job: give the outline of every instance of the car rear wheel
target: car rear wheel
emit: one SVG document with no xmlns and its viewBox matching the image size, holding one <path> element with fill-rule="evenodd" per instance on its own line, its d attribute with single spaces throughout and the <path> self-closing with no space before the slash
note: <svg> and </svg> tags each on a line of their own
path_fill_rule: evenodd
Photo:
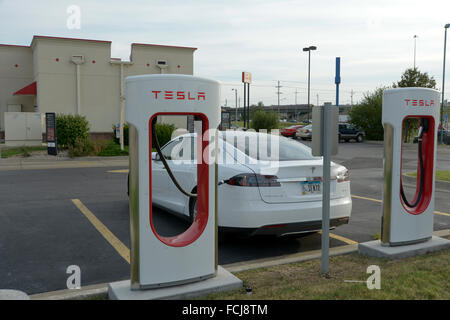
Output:
<svg viewBox="0 0 450 320">
<path fill-rule="evenodd" d="M 362 143 L 364 139 L 362 135 L 358 135 L 356 139 L 356 141 L 360 143 L 361 141 Z"/>
</svg>

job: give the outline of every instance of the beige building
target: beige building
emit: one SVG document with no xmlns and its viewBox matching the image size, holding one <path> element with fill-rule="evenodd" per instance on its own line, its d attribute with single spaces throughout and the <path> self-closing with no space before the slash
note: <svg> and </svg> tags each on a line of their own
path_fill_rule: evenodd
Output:
<svg viewBox="0 0 450 320">
<path fill-rule="evenodd" d="M 145 74 L 167 73 L 193 75 L 193 55 L 196 48 L 133 43 L 131 47 L 130 61 L 125 61 L 111 57 L 111 42 L 107 41 L 39 36 L 34 36 L 30 46 L 0 45 L 0 133 L 3 138 L 5 127 L 4 112 L 50 112 L 85 115 L 90 124 L 92 133 L 99 135 L 112 133 L 112 125 L 120 122 L 120 116 L 124 114 L 124 80 L 126 76 Z"/>
</svg>

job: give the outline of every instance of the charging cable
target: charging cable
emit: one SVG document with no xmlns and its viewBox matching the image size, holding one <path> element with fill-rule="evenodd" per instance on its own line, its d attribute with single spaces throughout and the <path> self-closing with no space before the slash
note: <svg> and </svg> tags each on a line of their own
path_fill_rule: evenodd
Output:
<svg viewBox="0 0 450 320">
<path fill-rule="evenodd" d="M 197 194 L 190 193 L 183 189 L 175 177 L 170 168 L 164 156 L 161 151 L 159 143 L 157 137 L 155 127 L 156 127 L 157 117 L 154 117 L 151 124 L 152 128 L 152 145 L 154 145 L 158 155 L 171 179 L 180 192 L 189 197 L 197 197 Z"/>
</svg>

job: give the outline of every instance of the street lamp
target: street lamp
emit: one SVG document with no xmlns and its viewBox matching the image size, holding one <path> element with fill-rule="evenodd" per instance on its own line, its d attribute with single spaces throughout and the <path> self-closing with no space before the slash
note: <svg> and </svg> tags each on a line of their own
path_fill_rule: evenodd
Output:
<svg viewBox="0 0 450 320">
<path fill-rule="evenodd" d="M 308 108 L 310 108 L 310 61 L 311 51 L 315 50 L 318 48 L 315 46 L 304 47 L 303 50 L 304 52 L 308 52 Z M 308 121 L 310 118 L 310 112 L 308 112 Z"/>
<path fill-rule="evenodd" d="M 233 88 L 232 91 L 235 91 L 235 119 L 236 123 L 238 121 L 237 118 L 238 111 L 236 110 L 238 109 L 237 102 L 237 89 Z"/>
<path fill-rule="evenodd" d="M 414 37 L 414 71 L 416 68 L 416 40 L 418 36 L 416 35 L 414 35 L 413 39 Z"/>
<path fill-rule="evenodd" d="M 450 23 L 444 26 L 445 31 L 444 40 L 444 51 L 443 66 L 443 70 L 442 97 L 442 104 L 441 108 L 442 114 L 441 119 L 441 145 L 443 142 L 443 118 L 442 116 L 444 116 L 444 99 L 445 79 L 445 72 L 446 52 L 446 46 L 447 30 L 450 26 Z M 448 121 L 447 106 L 445 110 L 446 122 L 446 127 L 448 123 Z"/>
</svg>

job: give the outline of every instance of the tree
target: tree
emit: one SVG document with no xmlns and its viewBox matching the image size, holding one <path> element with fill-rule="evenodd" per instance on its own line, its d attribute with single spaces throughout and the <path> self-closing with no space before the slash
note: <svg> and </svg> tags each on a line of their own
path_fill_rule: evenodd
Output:
<svg viewBox="0 0 450 320">
<path fill-rule="evenodd" d="M 404 87 L 420 87 L 431 88 L 436 89 L 436 82 L 433 77 L 430 77 L 427 72 L 422 73 L 416 68 L 410 68 L 405 71 L 401 76 L 401 80 L 393 84 L 393 88 Z"/>
<path fill-rule="evenodd" d="M 349 112 L 349 122 L 365 132 L 367 140 L 383 140 L 384 136 L 384 131 L 381 118 L 382 114 L 382 103 L 383 91 L 388 87 L 381 87 L 372 92 L 366 93 L 361 103 L 353 107 Z M 401 75 L 401 80 L 393 84 L 393 88 L 406 87 L 417 87 L 436 88 L 436 81 L 426 73 L 422 73 L 416 68 L 408 69 Z M 415 118 L 407 121 L 403 124 L 404 130 L 406 133 L 405 142 L 417 132 L 418 122 Z"/>
<path fill-rule="evenodd" d="M 429 77 L 428 73 L 422 73 L 416 68 L 412 68 L 406 70 L 402 75 L 401 80 L 393 84 L 393 88 L 412 87 L 420 87 L 431 88 L 436 89 L 436 82 L 433 77 Z M 409 141 L 418 131 L 419 123 L 417 119 L 413 118 L 409 118 L 403 123 L 404 141 L 405 143 Z"/>
<path fill-rule="evenodd" d="M 383 90 L 387 88 L 382 87 L 377 89 L 373 92 L 366 93 L 361 103 L 353 107 L 349 112 L 349 122 L 358 128 L 364 131 L 366 135 L 366 139 L 371 140 L 383 140 L 384 135 L 384 131 L 381 118 L 382 112 L 382 102 Z"/>
<path fill-rule="evenodd" d="M 253 112 L 252 117 L 251 127 L 257 131 L 262 130 L 260 129 L 265 129 L 269 131 L 273 129 L 278 129 L 279 125 L 279 120 L 278 115 L 277 113 L 273 111 L 267 112 L 261 109 L 258 109 Z"/>
</svg>

